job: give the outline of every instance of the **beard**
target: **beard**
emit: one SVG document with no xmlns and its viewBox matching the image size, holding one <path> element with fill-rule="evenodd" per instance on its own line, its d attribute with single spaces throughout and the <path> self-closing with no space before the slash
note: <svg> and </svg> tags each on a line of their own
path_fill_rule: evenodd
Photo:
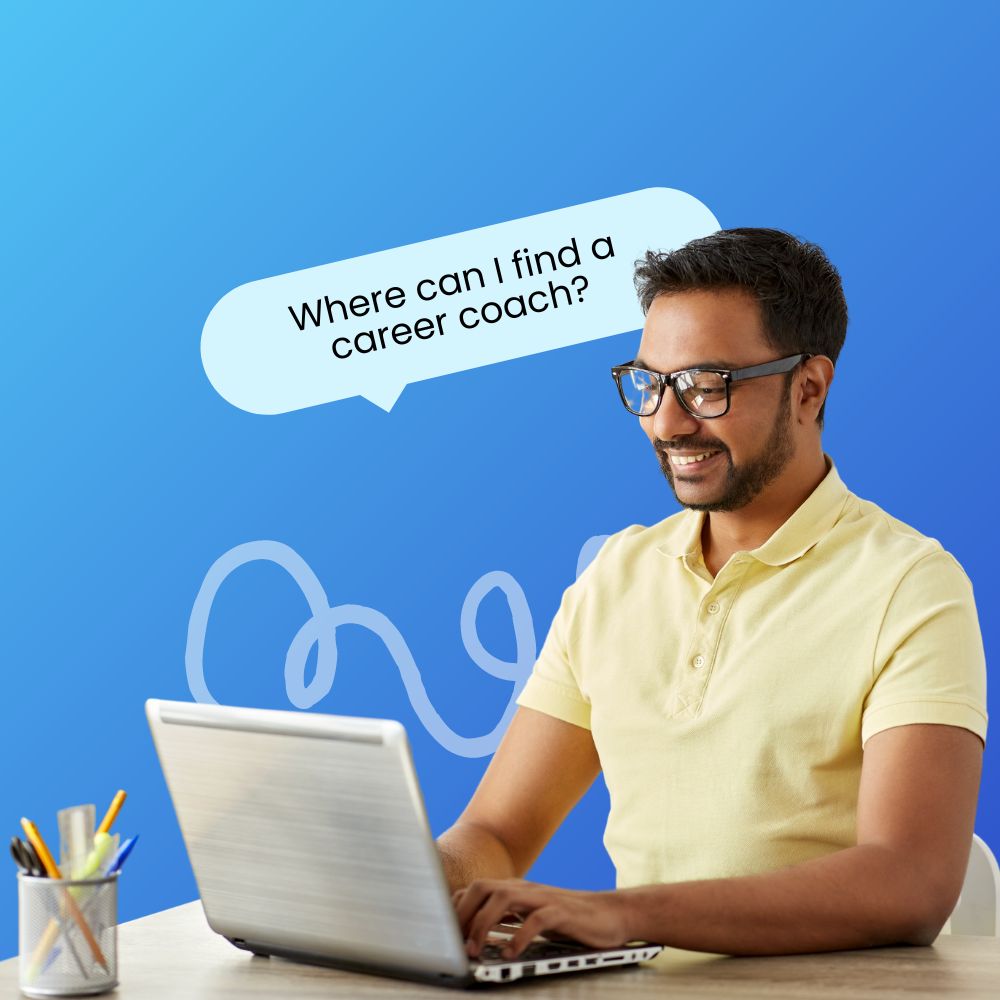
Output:
<svg viewBox="0 0 1000 1000">
<path fill-rule="evenodd" d="M 780 475 L 794 455 L 794 442 L 791 431 L 791 378 L 786 381 L 784 396 L 770 434 L 757 456 L 739 467 L 734 465 L 728 450 L 721 442 L 699 437 L 675 442 L 656 441 L 654 445 L 662 471 L 679 504 L 694 511 L 733 511 L 746 506 Z M 674 470 L 665 449 L 671 444 L 682 445 L 687 449 L 699 448 L 721 451 L 728 464 L 725 481 L 719 496 L 711 500 L 695 503 L 687 503 L 678 496 L 674 478 Z"/>
</svg>

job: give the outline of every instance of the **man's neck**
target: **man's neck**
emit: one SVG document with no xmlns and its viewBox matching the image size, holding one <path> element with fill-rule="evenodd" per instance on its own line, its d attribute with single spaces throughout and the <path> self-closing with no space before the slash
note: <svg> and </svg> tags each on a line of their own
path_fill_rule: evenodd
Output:
<svg viewBox="0 0 1000 1000">
<path fill-rule="evenodd" d="M 765 543 L 792 515 L 812 493 L 827 474 L 828 467 L 821 451 L 807 463 L 791 463 L 784 473 L 749 504 L 739 510 L 710 512 L 705 519 L 702 531 L 702 549 L 705 566 L 714 577 L 734 552 L 753 550 Z"/>
</svg>

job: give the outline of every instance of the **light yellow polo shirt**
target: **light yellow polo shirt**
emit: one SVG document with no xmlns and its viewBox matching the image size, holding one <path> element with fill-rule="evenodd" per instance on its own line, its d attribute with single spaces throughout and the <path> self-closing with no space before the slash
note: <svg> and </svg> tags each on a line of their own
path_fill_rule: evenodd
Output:
<svg viewBox="0 0 1000 1000">
<path fill-rule="evenodd" d="M 814 492 L 766 543 L 753 551 L 735 553 L 713 580 L 700 555 L 703 514 L 685 510 L 651 527 L 632 526 L 608 539 L 593 562 L 566 591 L 541 654 L 517 703 L 591 730 L 611 796 L 604 843 L 617 870 L 618 886 L 750 875 L 809 860 L 856 844 L 856 811 L 864 742 L 880 730 L 911 723 L 938 723 L 967 728 L 985 741 L 987 724 L 985 659 L 970 582 L 956 560 L 938 544 L 848 491 L 828 459 L 829 473 Z"/>
</svg>

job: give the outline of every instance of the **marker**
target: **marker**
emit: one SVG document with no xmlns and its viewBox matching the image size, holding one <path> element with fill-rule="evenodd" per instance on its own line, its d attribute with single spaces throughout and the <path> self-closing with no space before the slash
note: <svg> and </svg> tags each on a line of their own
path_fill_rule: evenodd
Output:
<svg viewBox="0 0 1000 1000">
<path fill-rule="evenodd" d="M 108 810 L 96 832 L 99 833 L 108 833 L 117 816 L 126 797 L 126 792 L 123 790 L 118 790 L 111 803 Z"/>
<path fill-rule="evenodd" d="M 97 832 L 93 838 L 93 848 L 80 864 L 73 868 L 72 873 L 73 880 L 81 880 L 88 879 L 95 875 L 108 857 L 114 854 L 117 846 L 116 842 L 117 836 L 113 837 L 107 833 Z"/>
<path fill-rule="evenodd" d="M 29 841 L 35 849 L 49 877 L 56 879 L 62 879 L 61 873 L 39 832 L 31 821 L 22 817 L 21 824 Z M 107 972 L 109 969 L 102 951 L 87 922 L 70 893 L 66 892 L 64 896 L 66 906 L 70 914 L 78 925 L 95 959 Z M 53 924 L 58 930 L 58 922 L 53 918 L 43 938 L 48 935 Z M 53 935 L 52 944 L 56 940 Z"/>
</svg>

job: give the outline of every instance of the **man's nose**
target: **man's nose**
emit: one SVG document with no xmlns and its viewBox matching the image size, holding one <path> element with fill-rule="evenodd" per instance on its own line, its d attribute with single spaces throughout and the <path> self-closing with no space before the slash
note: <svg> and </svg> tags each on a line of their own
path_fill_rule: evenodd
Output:
<svg viewBox="0 0 1000 1000">
<path fill-rule="evenodd" d="M 659 407 L 652 417 L 651 430 L 658 440 L 667 440 L 697 434 L 700 429 L 700 421 L 686 410 L 677 399 L 672 388 L 666 387 Z"/>
</svg>

